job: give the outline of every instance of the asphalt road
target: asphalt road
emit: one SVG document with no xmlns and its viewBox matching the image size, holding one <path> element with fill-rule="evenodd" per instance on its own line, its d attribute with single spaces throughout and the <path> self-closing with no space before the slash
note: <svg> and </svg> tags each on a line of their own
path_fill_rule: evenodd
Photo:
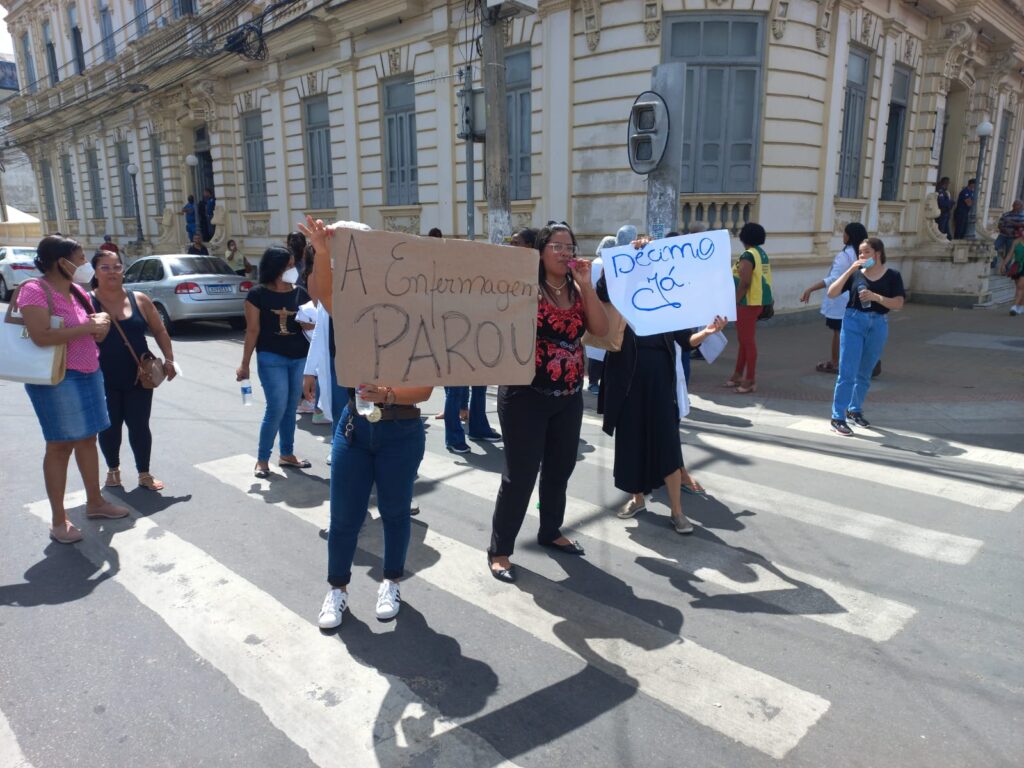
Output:
<svg viewBox="0 0 1024 768">
<path fill-rule="evenodd" d="M 136 510 L 129 521 L 85 522 L 78 477 L 68 485 L 86 541 L 70 547 L 48 542 L 40 431 L 22 386 L 0 381 L 6 439 L 0 448 L 4 506 L 0 526 L 0 767 L 326 766 L 759 766 L 988 767 L 1024 765 L 1021 567 L 1024 486 L 1018 449 L 1024 427 L 1019 404 L 987 403 L 1000 428 L 985 434 L 915 434 L 920 414 L 907 403 L 880 429 L 848 441 L 827 434 L 819 402 L 719 403 L 698 396 L 682 433 L 687 466 L 710 491 L 707 499 L 685 496 L 685 511 L 700 527 L 692 538 L 673 533 L 662 493 L 632 522 L 611 513 L 626 498 L 611 485 L 612 442 L 601 433 L 590 396 L 567 515 L 568 531 L 588 549 L 584 559 L 553 555 L 533 544 L 537 520 L 528 516 L 516 555 L 521 581 L 511 588 L 488 577 L 484 553 L 502 461 L 501 445 L 477 444 L 465 457 L 445 453 L 442 423 L 429 419 L 427 456 L 421 468 L 403 608 L 396 622 L 378 623 L 372 613 L 383 545 L 377 520 L 366 523 L 353 577 L 351 609 L 338 633 L 321 634 L 314 623 L 325 591 L 328 430 L 302 417 L 297 451 L 314 462 L 312 471 L 252 478 L 262 393 L 256 384 L 256 407 L 243 408 L 233 376 L 242 336 L 214 324 L 187 329 L 174 342 L 185 376 L 155 393 L 153 472 L 168 484 L 161 495 L 135 488 L 131 471 L 118 497 Z M 425 412 L 437 413 L 443 398 L 438 390 Z M 126 440 L 122 465 L 132 467 Z"/>
</svg>

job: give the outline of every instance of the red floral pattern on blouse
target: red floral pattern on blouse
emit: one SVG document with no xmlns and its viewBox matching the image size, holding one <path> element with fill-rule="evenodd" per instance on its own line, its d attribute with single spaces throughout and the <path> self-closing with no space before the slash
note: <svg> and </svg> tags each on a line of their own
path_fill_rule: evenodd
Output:
<svg viewBox="0 0 1024 768">
<path fill-rule="evenodd" d="M 585 364 L 584 350 L 581 342 L 585 327 L 582 299 L 578 296 L 571 307 L 562 309 L 545 300 L 540 301 L 537 314 L 536 373 L 532 386 L 548 394 L 574 394 L 582 387 Z"/>
</svg>

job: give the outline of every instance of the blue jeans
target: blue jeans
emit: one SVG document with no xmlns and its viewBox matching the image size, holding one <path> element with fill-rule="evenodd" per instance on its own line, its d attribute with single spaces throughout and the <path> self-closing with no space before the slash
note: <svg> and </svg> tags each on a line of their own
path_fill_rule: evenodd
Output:
<svg viewBox="0 0 1024 768">
<path fill-rule="evenodd" d="M 371 488 L 376 485 L 378 506 L 383 526 L 384 542 L 383 577 L 394 580 L 402 578 L 410 538 L 411 522 L 410 512 L 415 478 L 425 450 L 425 429 L 420 418 L 371 423 L 359 415 L 353 418 L 350 440 L 344 436 L 349 409 L 346 404 L 338 423 L 333 444 L 330 489 L 330 525 L 328 539 L 328 582 L 333 587 L 344 587 L 350 582 L 352 565 L 359 533 L 365 519 Z"/>
<path fill-rule="evenodd" d="M 302 380 L 305 358 L 290 358 L 271 352 L 257 352 L 257 371 L 266 399 L 266 408 L 259 435 L 258 460 L 262 462 L 269 461 L 276 436 L 280 437 L 279 452 L 283 457 L 294 454 L 294 437 L 296 429 L 295 409 L 302 395 Z"/>
<path fill-rule="evenodd" d="M 839 373 L 834 392 L 832 419 L 845 420 L 847 412 L 862 412 L 864 400 L 870 387 L 872 370 L 880 358 L 888 336 L 887 315 L 848 308 L 844 316 L 840 339 Z"/>
<path fill-rule="evenodd" d="M 460 410 L 469 408 L 469 437 L 485 437 L 490 435 L 493 431 L 486 414 L 486 386 L 463 387 L 445 387 L 445 405 L 444 414 L 446 446 L 456 446 L 465 444 L 466 434 L 459 416 Z M 470 399 L 470 390 L 473 391 Z"/>
</svg>

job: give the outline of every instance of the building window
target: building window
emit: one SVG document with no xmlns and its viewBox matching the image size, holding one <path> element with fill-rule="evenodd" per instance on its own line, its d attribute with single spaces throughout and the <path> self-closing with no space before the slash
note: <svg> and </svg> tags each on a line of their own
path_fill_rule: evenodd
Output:
<svg viewBox="0 0 1024 768">
<path fill-rule="evenodd" d="M 247 205 L 248 211 L 264 211 L 268 210 L 262 114 L 257 111 L 242 115 L 244 164 Z"/>
<path fill-rule="evenodd" d="M 26 32 L 21 35 L 21 44 L 25 70 L 24 74 L 25 88 L 29 93 L 34 93 L 38 90 L 38 85 L 36 81 L 36 73 L 34 60 L 32 52 L 30 35 Z"/>
<path fill-rule="evenodd" d="M 72 171 L 72 164 L 70 154 L 66 153 L 60 157 L 61 167 L 62 184 L 64 189 L 66 217 L 71 220 L 77 219 L 78 215 L 75 194 Z"/>
<path fill-rule="evenodd" d="M 838 197 L 855 198 L 860 196 L 863 161 L 863 145 L 867 98 L 867 87 L 870 75 L 870 54 L 856 49 L 851 49 L 849 55 L 844 107 L 842 137 L 840 156 Z"/>
<path fill-rule="evenodd" d="M 995 150 L 991 189 L 990 204 L 994 209 L 1003 206 L 1002 189 L 1007 162 L 1007 155 L 1009 148 L 1011 126 L 1013 122 L 1013 113 L 1009 110 L 1004 110 L 1002 115 L 1000 128 Z"/>
<path fill-rule="evenodd" d="M 101 219 L 105 218 L 105 214 L 101 187 L 98 154 L 96 148 L 89 148 L 86 153 L 87 172 L 89 181 L 92 215 L 93 219 Z"/>
<path fill-rule="evenodd" d="M 84 48 L 81 30 L 78 20 L 77 9 L 75 5 L 68 6 L 68 14 L 69 26 L 71 30 L 74 63 L 75 67 L 75 73 L 81 75 L 85 70 L 85 61 Z"/>
<path fill-rule="evenodd" d="M 410 205 L 418 203 L 418 179 L 416 133 L 415 97 L 414 86 L 411 78 L 384 83 L 384 118 L 386 201 L 387 205 Z"/>
<path fill-rule="evenodd" d="M 334 207 L 334 197 L 328 101 L 326 95 L 308 98 L 303 102 L 305 123 L 305 140 L 307 159 L 307 187 L 308 205 L 314 209 L 326 209 Z"/>
<path fill-rule="evenodd" d="M 42 31 L 46 57 L 46 62 L 50 85 L 55 86 L 59 81 L 59 73 L 56 55 L 56 50 L 52 35 L 52 29 L 49 21 L 44 21 Z"/>
<path fill-rule="evenodd" d="M 130 161 L 127 139 L 115 142 L 115 150 L 121 199 L 122 216 L 126 218 L 136 216 L 131 175 L 127 172 Z"/>
<path fill-rule="evenodd" d="M 686 63 L 684 120 L 682 131 L 683 150 L 681 191 L 685 193 L 755 192 L 759 134 L 763 48 L 763 18 L 732 13 L 728 17 L 687 14 L 684 18 L 670 21 L 671 29 L 664 42 L 666 59 Z"/>
<path fill-rule="evenodd" d="M 195 14 L 195 4 L 194 0 L 173 0 L 173 14 L 176 19 Z"/>
<path fill-rule="evenodd" d="M 136 32 L 138 37 L 141 37 L 147 33 L 149 28 L 148 17 L 148 0 L 135 0 L 134 5 Z"/>
<path fill-rule="evenodd" d="M 41 163 L 41 170 L 43 178 L 45 215 L 48 221 L 57 221 L 56 203 L 51 165 L 48 159 L 43 159 Z"/>
<path fill-rule="evenodd" d="M 531 195 L 532 110 L 531 105 L 532 71 L 531 52 L 528 48 L 524 50 L 506 53 L 506 74 L 509 163 L 509 185 L 510 199 L 515 200 L 529 199 Z"/>
<path fill-rule="evenodd" d="M 906 118 L 911 90 L 912 72 L 907 68 L 898 65 L 895 69 L 889 111 L 883 167 L 882 182 L 880 200 L 896 201 L 899 192 L 900 174 L 903 163 L 903 154 L 906 131 Z"/>
<path fill-rule="evenodd" d="M 105 60 L 110 61 L 116 57 L 116 45 L 114 34 L 112 16 L 112 12 L 109 6 L 102 6 L 99 13 L 100 17 L 100 24 L 102 39 L 102 47 Z"/>
<path fill-rule="evenodd" d="M 161 148 L 159 138 L 156 134 L 150 134 L 149 139 L 150 147 L 151 165 L 154 187 L 156 207 L 158 215 L 162 215 L 166 204 L 162 164 Z"/>
</svg>

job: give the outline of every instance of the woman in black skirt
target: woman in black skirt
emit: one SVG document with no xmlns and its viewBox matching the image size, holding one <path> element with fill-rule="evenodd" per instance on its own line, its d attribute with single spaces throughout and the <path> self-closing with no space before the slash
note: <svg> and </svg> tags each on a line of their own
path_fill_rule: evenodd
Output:
<svg viewBox="0 0 1024 768">
<path fill-rule="evenodd" d="M 667 487 L 673 528 L 680 534 L 693 533 L 693 526 L 682 512 L 681 489 L 683 461 L 678 427 L 679 417 L 676 380 L 674 344 L 679 344 L 685 356 L 712 334 L 727 326 L 727 320 L 717 316 L 706 328 L 696 332 L 682 331 L 638 337 L 626 326 L 621 351 L 607 353 L 598 409 L 603 415 L 603 431 L 615 437 L 614 482 L 616 487 L 633 495 L 618 513 L 619 518 L 630 518 L 645 509 L 645 496 L 663 485 Z M 603 276 L 597 286 L 598 298 L 608 302 L 607 286 Z"/>
</svg>

